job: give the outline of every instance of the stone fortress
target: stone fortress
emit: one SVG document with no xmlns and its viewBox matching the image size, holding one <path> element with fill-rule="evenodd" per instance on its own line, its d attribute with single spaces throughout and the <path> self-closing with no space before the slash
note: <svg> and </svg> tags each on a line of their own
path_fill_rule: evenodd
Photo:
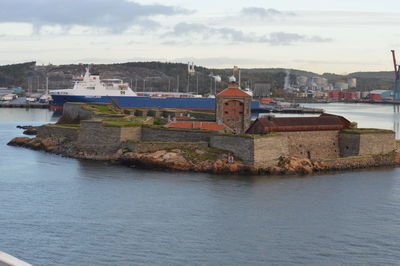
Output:
<svg viewBox="0 0 400 266">
<path fill-rule="evenodd" d="M 217 94 L 215 122 L 171 122 L 163 126 L 147 123 L 134 124 L 109 121 L 103 117 L 85 109 L 85 104 L 65 104 L 63 118 L 67 117 L 70 121 L 79 119 L 80 123 L 77 127 L 58 125 L 46 125 L 39 128 L 38 133 L 38 138 L 44 138 L 56 135 L 61 135 L 77 145 L 81 154 L 87 155 L 93 159 L 104 159 L 122 150 L 137 153 L 156 152 L 161 150 L 182 149 L 192 149 L 196 150 L 208 147 L 225 151 L 243 164 L 264 169 L 278 165 L 282 158 L 290 157 L 315 161 L 324 161 L 339 164 L 348 163 L 350 159 L 358 166 L 362 166 L 369 157 L 376 164 L 377 157 L 381 156 L 383 164 L 392 164 L 397 157 L 395 135 L 393 131 L 387 130 L 354 128 L 348 120 L 340 116 L 325 114 L 318 117 L 297 117 L 283 118 L 269 117 L 259 118 L 251 124 L 251 96 L 241 90 L 233 78 L 228 88 Z M 194 128 L 195 123 L 199 125 L 210 123 L 216 127 L 206 130 L 202 127 Z M 189 123 L 191 128 L 180 127 Z"/>
</svg>

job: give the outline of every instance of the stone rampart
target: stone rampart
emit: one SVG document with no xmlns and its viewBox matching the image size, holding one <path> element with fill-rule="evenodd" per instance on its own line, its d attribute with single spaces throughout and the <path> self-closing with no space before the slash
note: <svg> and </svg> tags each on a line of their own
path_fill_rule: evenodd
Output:
<svg viewBox="0 0 400 266">
<path fill-rule="evenodd" d="M 54 136 L 63 136 L 67 138 L 67 139 L 71 141 L 75 141 L 78 139 L 79 129 L 77 126 L 76 128 L 57 125 L 53 125 L 49 124 L 50 125 L 45 125 L 38 127 L 38 132 L 37 136 L 41 138 L 44 138 Z"/>
<path fill-rule="evenodd" d="M 211 137 L 210 146 L 214 148 L 225 150 L 232 152 L 235 156 L 239 157 L 245 164 L 254 164 L 254 139 L 252 138 L 235 136 L 223 135 L 215 135 Z"/>
<path fill-rule="evenodd" d="M 106 153 L 115 151 L 119 148 L 121 140 L 121 127 L 105 127 L 102 121 L 98 120 L 88 120 L 86 121 L 81 121 L 80 134 L 79 133 L 78 143 L 79 147 L 86 151 L 91 152 L 96 152 L 100 151 Z"/>
<path fill-rule="evenodd" d="M 254 138 L 254 164 L 259 165 L 264 167 L 276 164 L 278 160 L 281 156 L 289 156 L 289 148 L 288 141 L 287 137 L 280 135 L 281 136 L 260 137 Z"/>
<path fill-rule="evenodd" d="M 170 129 L 162 128 L 158 128 L 142 127 L 142 136 L 141 140 L 144 142 L 209 142 L 211 137 L 214 133 L 206 131 L 194 130 L 175 129 L 169 128 Z"/>
<path fill-rule="evenodd" d="M 301 158 L 316 159 L 335 158 L 339 157 L 340 151 L 339 142 L 338 138 L 339 132 L 337 131 L 299 131 L 295 132 L 282 132 L 281 135 L 287 137 L 289 151 L 289 155 L 294 157 Z"/>
<path fill-rule="evenodd" d="M 375 154 L 386 154 L 396 150 L 395 132 L 364 133 L 349 133 L 343 132 L 339 134 L 340 152 L 340 157 L 357 156 L 361 156 Z"/>
<path fill-rule="evenodd" d="M 392 166 L 396 164 L 396 158 L 397 154 L 393 152 L 392 153 L 377 155 L 369 155 L 353 157 L 341 158 L 332 159 L 328 160 L 322 160 L 321 162 L 323 166 L 323 170 L 335 171 L 336 170 L 343 170 L 369 168 L 375 167 Z"/>
<path fill-rule="evenodd" d="M 93 118 L 94 116 L 93 112 L 86 109 L 82 107 L 86 104 L 84 103 L 65 103 L 63 109 L 63 113 L 62 120 L 67 121 L 73 121 L 88 120 Z"/>
<path fill-rule="evenodd" d="M 155 152 L 160 150 L 181 149 L 190 149 L 194 150 L 199 149 L 203 149 L 208 147 L 208 143 L 206 142 L 184 143 L 183 142 L 179 143 L 178 142 L 174 143 L 162 143 L 158 142 L 148 143 L 137 143 L 129 141 L 123 143 L 123 148 L 127 148 L 129 151 L 137 153 L 144 153 Z"/>
<path fill-rule="evenodd" d="M 113 152 L 120 148 L 121 142 L 129 140 L 133 140 L 138 141 L 141 137 L 141 127 L 128 127 L 108 126 L 104 125 L 101 120 L 86 120 L 81 122 L 80 132 L 79 134 L 78 143 L 81 148 L 86 151 L 93 152 L 104 152 L 106 153 Z"/>
</svg>

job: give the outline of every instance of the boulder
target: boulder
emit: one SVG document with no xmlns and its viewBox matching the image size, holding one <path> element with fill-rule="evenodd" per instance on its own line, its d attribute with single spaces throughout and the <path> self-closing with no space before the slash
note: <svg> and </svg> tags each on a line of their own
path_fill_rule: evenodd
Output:
<svg viewBox="0 0 400 266">
<path fill-rule="evenodd" d="M 17 138 L 13 138 L 9 143 L 8 141 L 7 145 L 14 146 L 24 146 L 32 139 L 28 137 L 15 137 Z"/>
</svg>

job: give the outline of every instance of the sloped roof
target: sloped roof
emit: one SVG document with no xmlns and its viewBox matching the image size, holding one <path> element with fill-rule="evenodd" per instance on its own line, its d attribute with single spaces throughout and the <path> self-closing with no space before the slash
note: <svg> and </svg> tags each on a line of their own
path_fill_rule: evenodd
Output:
<svg viewBox="0 0 400 266">
<path fill-rule="evenodd" d="M 244 91 L 238 88 L 228 88 L 224 90 L 216 95 L 218 97 L 222 96 L 229 97 L 252 97 Z"/>
<path fill-rule="evenodd" d="M 328 114 L 323 114 L 318 117 L 266 117 L 257 119 L 253 124 L 248 130 L 247 133 L 254 134 L 260 134 L 270 132 L 279 132 L 302 131 L 307 131 L 338 130 L 348 128 L 350 127 L 350 121 L 341 116 L 339 116 Z"/>
<path fill-rule="evenodd" d="M 216 122 L 193 122 L 189 121 L 183 122 L 184 121 L 180 122 L 171 122 L 166 125 L 168 127 L 178 128 L 193 129 L 197 129 L 210 130 L 217 131 L 222 130 L 228 128 L 223 124 L 219 124 Z"/>
</svg>

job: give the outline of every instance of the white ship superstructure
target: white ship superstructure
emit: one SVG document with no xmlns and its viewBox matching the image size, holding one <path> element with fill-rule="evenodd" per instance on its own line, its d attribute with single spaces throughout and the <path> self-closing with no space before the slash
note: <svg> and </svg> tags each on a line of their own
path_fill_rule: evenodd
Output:
<svg viewBox="0 0 400 266">
<path fill-rule="evenodd" d="M 50 95 L 60 95 L 83 96 L 138 96 L 132 90 L 127 83 L 123 83 L 123 81 L 119 79 L 100 79 L 100 74 L 91 74 L 88 67 L 86 68 L 86 72 L 84 76 L 75 80 L 73 88 L 71 89 L 54 90 L 50 91 Z"/>
</svg>

